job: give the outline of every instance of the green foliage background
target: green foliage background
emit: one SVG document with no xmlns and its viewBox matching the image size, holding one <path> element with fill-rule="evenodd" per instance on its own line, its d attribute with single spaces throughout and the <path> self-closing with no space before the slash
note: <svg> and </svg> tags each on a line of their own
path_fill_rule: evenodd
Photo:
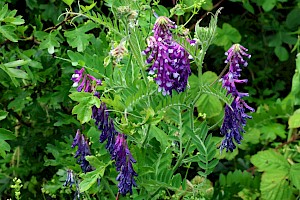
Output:
<svg viewBox="0 0 300 200">
<path fill-rule="evenodd" d="M 300 116 L 300 58 L 299 54 L 300 14 L 300 0 L 235 0 L 227 1 L 195 0 L 163 1 L 120 1 L 108 0 L 95 2 L 88 0 L 78 2 L 72 0 L 30 1 L 5 0 L 0 2 L 0 138 L 0 199 L 17 198 L 14 176 L 22 180 L 21 199 L 73 199 L 74 188 L 62 187 L 66 177 L 66 169 L 72 169 L 82 181 L 80 186 L 85 199 L 114 199 L 117 192 L 116 173 L 103 144 L 98 143 L 99 133 L 90 120 L 92 105 L 100 105 L 99 99 L 89 94 L 75 92 L 70 79 L 75 69 L 85 67 L 89 73 L 104 80 L 105 84 L 97 88 L 103 95 L 101 99 L 115 112 L 114 116 L 120 123 L 118 128 L 128 135 L 129 147 L 137 161 L 134 167 L 139 175 L 137 179 L 138 187 L 132 195 L 119 199 L 263 199 L 300 199 L 300 145 L 299 138 Z M 203 31 L 196 23 L 201 19 L 200 26 L 208 26 L 211 18 L 206 13 L 215 11 L 223 6 L 218 18 L 215 39 L 210 41 L 213 45 L 202 46 L 206 52 L 203 65 L 202 85 L 198 84 L 197 66 L 201 63 L 201 53 L 194 56 L 195 62 L 191 65 L 193 74 L 189 79 L 190 88 L 187 93 L 166 97 L 156 94 L 156 85 L 149 81 L 147 86 L 141 79 L 140 68 L 131 66 L 143 66 L 145 61 L 140 52 L 146 47 L 146 39 L 150 34 L 155 18 L 152 13 L 152 8 L 159 15 L 168 16 L 179 25 L 183 25 L 200 38 Z M 234 43 L 239 43 L 248 48 L 252 57 L 242 75 L 250 80 L 245 88 L 251 96 L 246 99 L 256 110 L 247 124 L 242 144 L 233 152 L 220 154 L 217 148 L 221 140 L 219 129 L 224 112 L 223 105 L 231 100 L 218 84 L 210 88 L 224 67 L 224 52 Z M 82 129 L 92 145 L 93 156 L 88 157 L 88 161 L 98 169 L 90 173 L 82 174 L 75 158 L 71 143 L 78 127 Z M 136 29 L 129 35 L 125 27 L 127 17 L 116 9 L 125 5 L 137 11 L 140 29 Z M 121 63 L 116 63 L 110 55 L 110 50 L 128 35 L 126 46 L 131 53 L 126 54 Z M 183 154 L 185 148 L 190 149 L 177 167 L 175 157 Z M 189 111 L 185 106 L 194 103 L 196 108 L 194 112 Z M 101 184 L 96 182 L 101 176 Z M 185 41 L 178 39 L 183 46 Z M 191 54 L 196 51 L 187 49 Z M 189 101 L 197 98 L 196 102 Z"/>
</svg>

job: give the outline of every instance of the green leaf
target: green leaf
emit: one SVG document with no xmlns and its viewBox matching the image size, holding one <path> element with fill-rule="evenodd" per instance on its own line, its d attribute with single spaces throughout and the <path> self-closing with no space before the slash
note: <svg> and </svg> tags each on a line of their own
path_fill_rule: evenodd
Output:
<svg viewBox="0 0 300 200">
<path fill-rule="evenodd" d="M 263 4 L 262 5 L 263 9 L 267 12 L 270 11 L 275 7 L 277 0 L 264 0 Z"/>
<path fill-rule="evenodd" d="M 299 174 L 300 170 L 300 163 L 296 163 L 298 164 L 294 164 L 291 166 L 290 173 L 290 179 L 294 186 L 299 190 L 300 190 L 300 178 Z"/>
<path fill-rule="evenodd" d="M 169 15 L 169 10 L 165 7 L 161 5 L 157 5 L 157 9 L 155 6 L 154 8 L 155 12 L 159 15 L 157 16 L 164 16 L 168 17 Z"/>
<path fill-rule="evenodd" d="M 289 54 L 285 47 L 281 46 L 276 46 L 274 51 L 275 51 L 276 56 L 278 57 L 280 61 L 284 61 L 288 60 L 289 56 Z"/>
<path fill-rule="evenodd" d="M 47 49 L 49 54 L 53 54 L 55 52 L 54 47 L 60 47 L 59 39 L 55 36 L 58 34 L 58 31 L 53 32 L 49 33 L 46 37 L 40 44 L 40 49 Z"/>
<path fill-rule="evenodd" d="M 16 29 L 16 27 L 11 25 L 1 25 L 0 28 L 0 32 L 4 37 L 13 42 L 17 42 L 18 41 L 18 37 L 17 36 L 14 32 Z"/>
<path fill-rule="evenodd" d="M 15 139 L 15 135 L 10 131 L 6 129 L 2 128 L 0 128 L 0 154 L 4 159 L 6 155 L 5 151 L 10 151 L 10 145 L 4 140 L 11 140 Z"/>
<path fill-rule="evenodd" d="M 27 60 L 18 60 L 3 64 L 4 66 L 9 68 L 13 68 L 27 64 L 32 60 L 29 59 Z"/>
<path fill-rule="evenodd" d="M 8 112 L 3 110 L 0 110 L 0 121 L 6 118 L 8 114 Z"/>
<path fill-rule="evenodd" d="M 292 30 L 296 29 L 300 24 L 300 19 L 299 21 L 300 15 L 300 9 L 299 7 L 295 7 L 287 16 L 286 21 L 287 27 Z"/>
<path fill-rule="evenodd" d="M 269 172 L 265 172 L 262 176 L 260 188 L 261 192 L 261 199 L 266 200 L 281 200 L 285 199 L 287 200 L 292 198 L 292 187 L 290 187 L 287 179 L 288 177 L 288 173 L 284 170 L 280 170 L 276 169 L 274 170 Z"/>
<path fill-rule="evenodd" d="M 298 109 L 292 114 L 294 115 L 290 116 L 288 122 L 290 130 L 292 128 L 299 128 L 300 126 L 300 109 Z"/>
<path fill-rule="evenodd" d="M 218 46 L 223 46 L 225 50 L 227 50 L 231 47 L 233 43 L 239 43 L 241 40 L 241 36 L 238 30 L 233 27 L 229 24 L 227 23 L 223 23 L 222 28 L 223 29 L 217 28 L 217 34 L 215 39 L 213 43 Z"/>
<path fill-rule="evenodd" d="M 99 168 L 104 166 L 104 163 L 99 160 L 96 156 L 87 156 L 85 157 L 88 162 L 94 167 L 98 169 Z M 103 177 L 103 174 L 102 175 Z"/>
<path fill-rule="evenodd" d="M 242 1 L 243 3 L 244 8 L 248 11 L 253 14 L 255 13 L 254 10 L 253 6 L 250 4 L 249 0 L 244 0 L 246 1 Z"/>
<path fill-rule="evenodd" d="M 292 85 L 291 92 L 295 97 L 295 105 L 300 105 L 300 86 L 299 88 L 300 82 L 300 54 L 298 54 L 296 60 L 296 68 L 295 73 L 292 80 Z"/>
<path fill-rule="evenodd" d="M 277 135 L 281 137 L 281 138 L 285 138 L 286 136 L 286 132 L 285 130 L 286 126 L 282 124 L 276 123 L 269 123 L 269 124 L 264 126 L 260 128 L 261 136 L 260 140 L 266 140 L 266 141 L 270 140 L 272 141 L 276 139 Z"/>
<path fill-rule="evenodd" d="M 100 99 L 92 94 L 93 93 L 81 92 L 75 92 L 69 95 L 69 96 L 72 100 L 77 101 L 80 103 L 74 107 L 72 111 L 72 114 L 77 114 L 77 118 L 82 124 L 87 122 L 90 121 L 92 113 L 92 106 L 94 105 L 99 108 L 100 106 Z"/>
<path fill-rule="evenodd" d="M 221 112 L 223 108 L 222 104 L 218 98 L 214 96 L 205 94 L 203 94 L 196 103 L 196 106 L 199 113 L 205 113 L 207 118 L 211 118 L 219 115 Z"/>
<path fill-rule="evenodd" d="M 61 0 L 69 6 L 71 6 L 71 4 L 75 1 L 73 0 Z"/>
<path fill-rule="evenodd" d="M 100 170 L 94 170 L 96 171 L 89 172 L 84 175 L 83 180 L 79 185 L 80 191 L 81 192 L 87 191 L 90 188 L 96 183 L 98 178 L 100 178 L 99 172 L 98 171 Z M 103 177 L 103 174 L 102 175 Z"/>
<path fill-rule="evenodd" d="M 287 173 L 289 172 L 290 166 L 287 160 L 280 154 L 275 151 L 276 150 L 269 150 L 261 151 L 259 152 L 255 155 L 251 157 L 251 161 L 258 169 L 258 171 L 266 171 L 266 172 L 274 170 L 281 170 Z"/>
<path fill-rule="evenodd" d="M 11 68 L 7 68 L 7 71 L 11 77 L 19 78 L 24 79 L 28 79 L 28 74 L 25 72 L 19 69 Z"/>
<path fill-rule="evenodd" d="M 77 28 L 71 31 L 65 31 L 64 34 L 67 39 L 67 41 L 73 48 L 77 48 L 77 51 L 80 52 L 84 51 L 89 44 L 93 36 L 92 34 L 84 34 L 87 32 L 93 29 L 98 26 L 94 23 L 89 21 L 79 28 Z"/>
<path fill-rule="evenodd" d="M 12 140 L 16 138 L 17 137 L 13 134 L 14 133 L 6 129 L 2 128 L 0 128 L 0 140 Z"/>
<path fill-rule="evenodd" d="M 161 147 L 161 149 L 164 151 L 168 145 L 168 141 L 169 139 L 167 134 L 162 130 L 154 125 L 151 125 L 150 128 L 150 139 L 154 137 L 155 138 L 156 138 L 159 143 L 160 141 Z"/>
</svg>

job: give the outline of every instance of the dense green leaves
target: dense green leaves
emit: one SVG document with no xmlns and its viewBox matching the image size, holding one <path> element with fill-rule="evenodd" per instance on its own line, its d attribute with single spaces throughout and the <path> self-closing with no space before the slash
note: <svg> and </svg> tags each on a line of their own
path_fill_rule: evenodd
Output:
<svg viewBox="0 0 300 200">
<path fill-rule="evenodd" d="M 19 1 L 4 0 L 0 5 L 0 81 L 1 85 L 0 110 L 0 157 L 0 199 L 16 199 L 17 189 L 13 186 L 12 177 L 19 177 L 24 185 L 20 192 L 21 199 L 73 199 L 79 196 L 84 199 L 266 199 L 299 199 L 300 182 L 299 177 L 300 168 L 299 143 L 300 68 L 299 47 L 299 7 L 296 2 L 281 0 L 230 0 L 221 4 L 211 1 L 176 1 L 172 2 L 139 0 L 135 1 L 116 0 L 96 1 L 54 0 L 48 2 L 35 0 Z M 156 18 L 153 14 L 153 10 L 160 16 L 170 16 L 179 28 L 172 30 L 173 38 L 194 58 L 190 60 L 192 73 L 188 80 L 188 86 L 184 92 L 173 92 L 172 96 L 164 96 L 158 92 L 158 86 L 147 70 L 146 57 L 142 55 Z M 248 79 L 247 88 L 236 82 L 239 92 L 249 92 L 249 97 L 245 97 L 245 101 L 257 110 L 246 123 L 243 139 L 234 151 L 219 153 L 218 147 L 222 139 L 219 134 L 224 114 L 224 104 L 231 105 L 232 99 L 219 81 L 224 70 L 224 51 L 234 43 L 240 43 L 247 48 L 252 57 L 240 76 Z M 101 132 L 91 119 L 92 107 L 99 107 L 101 102 L 106 103 L 107 109 L 117 131 L 126 135 L 128 148 L 136 162 L 132 166 L 138 174 L 136 178 L 137 188 L 133 187 L 133 194 L 120 198 L 115 164 L 106 148 L 107 142 L 99 143 Z M 100 98 L 86 92 L 79 92 L 71 86 L 74 70 L 82 68 L 103 83 L 95 88 L 100 94 Z M 71 148 L 77 129 L 81 131 L 89 145 L 91 156 L 84 157 L 95 170 L 84 174 L 74 155 L 79 147 Z M 68 170 L 72 170 L 75 182 L 71 187 L 64 187 Z M 189 39 L 196 39 L 196 45 L 190 45 Z M 220 16 L 220 6 L 224 6 L 224 12 Z M 114 53 L 123 55 L 117 59 Z"/>
</svg>

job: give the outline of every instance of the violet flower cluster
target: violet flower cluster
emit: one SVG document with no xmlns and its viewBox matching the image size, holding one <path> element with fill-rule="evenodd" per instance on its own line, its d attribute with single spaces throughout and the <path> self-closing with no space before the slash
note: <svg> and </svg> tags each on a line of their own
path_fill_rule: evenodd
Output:
<svg viewBox="0 0 300 200">
<path fill-rule="evenodd" d="M 78 128 L 76 135 L 74 139 L 71 147 L 73 148 L 76 146 L 78 146 L 78 148 L 74 157 L 77 158 L 78 158 L 78 163 L 80 163 L 81 168 L 84 173 L 89 172 L 94 170 L 93 168 L 86 159 L 85 157 L 91 155 L 90 150 L 88 143 L 88 142 L 85 138 L 83 134 L 81 134 L 79 129 Z"/>
<path fill-rule="evenodd" d="M 83 68 L 79 70 L 76 69 L 74 74 L 72 76 L 71 80 L 74 82 L 72 86 L 75 87 L 77 87 L 77 91 L 80 92 L 83 90 L 85 91 L 83 92 L 95 92 L 96 87 L 97 85 L 101 85 L 101 80 L 97 79 L 91 75 L 90 74 L 86 74 L 84 73 L 85 69 Z"/>
<path fill-rule="evenodd" d="M 147 40 L 148 44 L 146 49 L 142 53 L 145 55 L 149 55 L 146 61 L 146 64 L 152 64 L 152 66 L 148 68 L 149 74 L 152 75 L 156 74 L 155 80 L 158 86 L 158 91 L 165 95 L 172 95 L 172 91 L 173 89 L 179 92 L 184 91 L 187 85 L 188 78 L 191 73 L 189 57 L 190 57 L 186 50 L 175 41 L 173 39 L 170 29 L 175 29 L 176 27 L 175 23 L 168 18 L 163 16 L 158 17 L 153 28 L 154 36 L 150 36 Z M 191 45 L 195 44 L 195 40 L 190 40 Z"/>
<path fill-rule="evenodd" d="M 102 131 L 99 140 L 103 144 L 107 139 L 106 148 L 111 155 L 111 159 L 115 161 L 116 169 L 119 173 L 116 179 L 119 183 L 118 185 L 119 193 L 125 196 L 128 192 L 132 195 L 132 186 L 137 186 L 134 177 L 138 175 L 134 170 L 132 164 L 137 162 L 133 158 L 126 141 L 126 136 L 120 133 L 115 130 L 113 120 L 109 118 L 109 114 L 106 107 L 105 103 L 101 103 L 100 108 L 93 106 L 92 118 L 95 119 L 95 123 L 100 131 Z"/>
<path fill-rule="evenodd" d="M 119 183 L 118 185 L 119 189 L 119 193 L 125 196 L 128 192 L 132 195 L 132 186 L 137 186 L 133 176 L 137 176 L 137 174 L 134 170 L 132 164 L 136 162 L 133 158 L 128 148 L 125 135 L 117 132 L 114 126 L 113 118 L 112 120 L 109 116 L 109 112 L 107 110 L 106 104 L 102 102 L 99 108 L 95 106 L 92 107 L 92 117 L 95 121 L 95 123 L 101 132 L 99 139 L 100 143 L 107 141 L 106 148 L 111 156 L 112 160 L 115 160 L 116 169 L 119 173 L 116 179 Z M 101 81 L 88 74 L 84 74 L 84 67 L 80 70 L 75 70 L 75 74 L 73 74 L 71 80 L 74 82 L 73 87 L 77 87 L 77 91 L 79 92 L 83 91 L 92 93 L 99 98 L 101 97 L 97 91 L 96 93 L 96 86 L 101 85 Z M 75 156 L 76 157 L 80 156 L 78 161 L 79 161 L 84 172 L 92 171 L 93 169 L 85 158 L 86 155 L 91 155 L 87 142 L 78 130 L 76 136 L 72 145 L 72 147 L 79 146 Z"/>
<path fill-rule="evenodd" d="M 229 72 L 221 78 L 223 87 L 227 89 L 228 93 L 232 95 L 235 98 L 230 106 L 226 105 L 225 110 L 225 115 L 223 123 L 221 127 L 221 134 L 225 136 L 221 144 L 220 148 L 221 152 L 225 147 L 227 152 L 228 150 L 233 151 L 236 147 L 234 141 L 238 144 L 240 144 L 242 139 L 241 133 L 245 132 L 244 127 L 246 124 L 246 118 L 253 118 L 245 113 L 246 109 L 254 113 L 254 109 L 247 105 L 245 101 L 242 98 L 249 95 L 248 93 L 243 93 L 238 91 L 236 87 L 236 83 L 238 84 L 243 83 L 247 83 L 248 79 L 239 79 L 241 75 L 242 67 L 246 67 L 248 64 L 243 57 L 250 59 L 251 55 L 246 53 L 247 49 L 239 44 L 234 44 L 225 54 L 227 57 L 225 63 L 229 63 Z"/>
</svg>

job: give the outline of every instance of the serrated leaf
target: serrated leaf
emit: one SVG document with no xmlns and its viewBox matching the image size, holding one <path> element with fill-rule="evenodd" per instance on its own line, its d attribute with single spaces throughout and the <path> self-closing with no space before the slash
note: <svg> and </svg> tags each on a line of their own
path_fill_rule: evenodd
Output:
<svg viewBox="0 0 300 200">
<path fill-rule="evenodd" d="M 300 169 L 300 163 L 296 163 L 298 164 L 293 164 L 291 167 L 289 176 L 291 181 L 295 187 L 299 190 L 300 190 L 300 175 L 299 177 Z"/>
<path fill-rule="evenodd" d="M 222 29 L 220 28 L 217 29 L 217 34 L 215 39 L 213 43 L 216 45 L 221 46 L 223 46 L 225 50 L 229 49 L 232 45 L 234 43 L 239 43 L 241 40 L 241 36 L 238 30 L 230 25 L 231 24 L 225 23 L 222 25 Z"/>
<path fill-rule="evenodd" d="M 260 188 L 261 192 L 261 199 L 266 200 L 280 200 L 287 199 L 285 200 L 291 199 L 292 195 L 292 189 L 289 185 L 287 178 L 288 178 L 288 174 L 284 169 L 284 171 L 275 169 L 277 170 L 274 170 L 269 172 L 265 172 L 262 176 Z"/>
<path fill-rule="evenodd" d="M 286 172 L 287 173 L 289 172 L 290 166 L 287 160 L 280 154 L 275 151 L 270 149 L 270 150 L 261 151 L 259 152 L 255 155 L 251 157 L 251 161 L 258 169 L 258 171 L 266 171 L 266 172 L 274 170 L 281 170 Z"/>
<path fill-rule="evenodd" d="M 4 37 L 13 42 L 17 42 L 18 41 L 18 37 L 17 36 L 14 32 L 16 29 L 16 27 L 11 25 L 1 25 L 0 28 L 0 32 Z"/>
<path fill-rule="evenodd" d="M 93 36 L 92 34 L 87 34 L 85 33 L 93 29 L 98 26 L 94 23 L 92 22 L 88 22 L 82 26 L 71 31 L 65 31 L 64 34 L 67 39 L 67 41 L 73 48 L 77 48 L 77 51 L 80 52 L 84 51 L 89 44 Z"/>
</svg>

